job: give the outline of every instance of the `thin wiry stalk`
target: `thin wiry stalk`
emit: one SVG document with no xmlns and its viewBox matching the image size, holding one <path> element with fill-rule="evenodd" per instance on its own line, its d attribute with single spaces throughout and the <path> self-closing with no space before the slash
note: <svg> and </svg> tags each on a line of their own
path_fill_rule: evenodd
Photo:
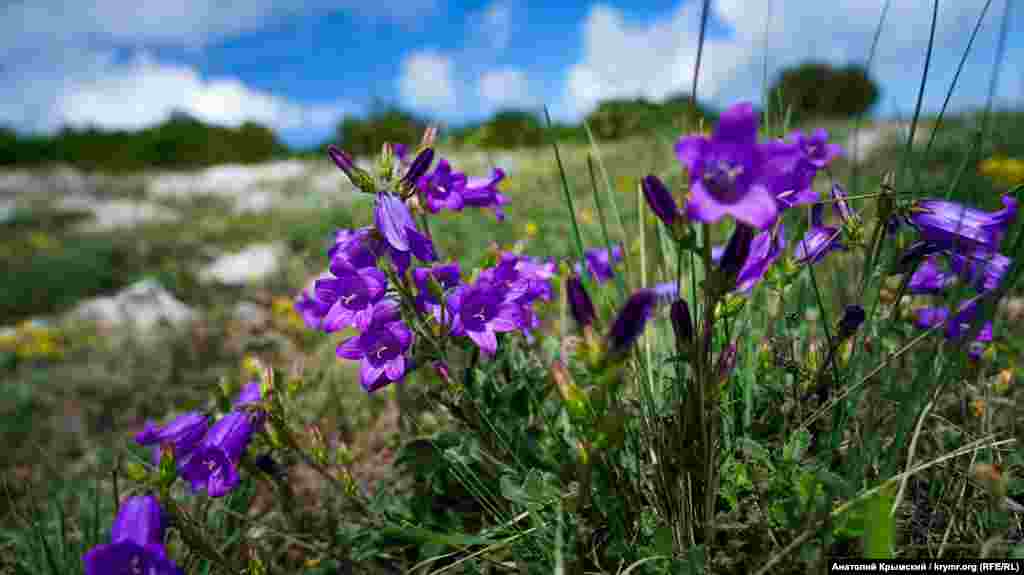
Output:
<svg viewBox="0 0 1024 575">
<path fill-rule="evenodd" d="M 564 193 L 569 210 L 577 248 L 577 255 L 581 261 L 584 257 L 584 245 L 581 233 L 576 217 L 573 199 L 569 187 L 557 144 L 553 135 L 551 135 L 551 142 L 554 152 Z M 544 108 L 545 117 L 549 131 L 552 127 L 550 116 L 546 105 Z"/>
<path fill-rule="evenodd" d="M 588 153 L 587 160 L 588 170 L 593 193 L 603 238 L 609 252 L 610 258 L 613 245 L 608 229 L 606 218 L 603 208 L 603 204 L 600 198 L 600 192 L 597 188 L 592 155 Z M 613 274 L 621 297 L 624 301 L 626 297 L 626 288 L 623 274 Z"/>
<path fill-rule="evenodd" d="M 853 140 L 852 169 L 850 179 L 850 190 L 856 190 L 858 181 L 859 169 L 858 147 L 860 126 L 865 113 L 859 113 L 855 120 L 853 134 Z M 884 24 L 891 4 L 891 0 L 886 0 L 876 27 L 865 66 L 866 73 L 869 73 L 875 57 L 877 47 Z"/>
<path fill-rule="evenodd" d="M 588 122 L 584 118 L 583 123 L 588 139 L 589 144 L 593 149 L 599 170 L 605 185 L 605 190 L 609 197 L 612 209 L 620 228 L 624 242 L 629 236 L 626 226 L 609 178 L 607 170 L 604 164 L 599 145 L 591 130 Z M 624 270 L 628 277 L 630 271 L 629 259 L 624 256 L 623 261 Z M 629 246 L 624 245 L 624 249 Z"/>
</svg>

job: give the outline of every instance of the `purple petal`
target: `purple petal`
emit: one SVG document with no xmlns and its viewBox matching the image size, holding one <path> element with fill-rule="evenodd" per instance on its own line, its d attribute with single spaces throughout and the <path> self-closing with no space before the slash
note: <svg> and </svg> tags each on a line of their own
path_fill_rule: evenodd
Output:
<svg viewBox="0 0 1024 575">
<path fill-rule="evenodd" d="M 364 350 L 360 345 L 359 336 L 354 336 L 345 340 L 336 347 L 336 356 L 343 359 L 355 360 L 361 360 L 365 354 Z"/>
<path fill-rule="evenodd" d="M 468 337 L 488 356 L 492 356 L 496 354 L 497 348 L 497 340 L 495 332 L 488 329 L 483 331 L 475 332 L 471 331 L 467 332 Z"/>
<path fill-rule="evenodd" d="M 375 211 L 375 221 L 377 228 L 385 238 L 388 244 L 395 250 L 406 253 L 410 248 L 408 234 L 408 229 L 415 229 L 415 225 L 407 206 L 401 199 L 386 193 L 380 193 L 377 197 L 377 205 Z"/>
<path fill-rule="evenodd" d="M 752 146 L 756 144 L 758 125 L 758 118 L 751 103 L 743 102 L 734 105 L 722 113 L 713 133 L 713 140 L 718 141 L 728 142 L 744 146 Z"/>
<path fill-rule="evenodd" d="M 401 379 L 405 372 L 406 362 L 404 356 L 400 355 L 385 364 L 385 373 L 388 379 L 392 381 L 397 381 Z"/>
</svg>

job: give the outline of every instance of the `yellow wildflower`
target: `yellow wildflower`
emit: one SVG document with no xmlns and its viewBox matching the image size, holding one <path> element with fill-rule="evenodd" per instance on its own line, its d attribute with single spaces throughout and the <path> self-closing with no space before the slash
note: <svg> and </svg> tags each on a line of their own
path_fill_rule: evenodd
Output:
<svg viewBox="0 0 1024 575">
<path fill-rule="evenodd" d="M 1020 183 L 1024 183 L 1024 160 L 1012 158 L 990 158 L 981 162 L 978 168 L 979 173 L 999 183 L 1010 186 L 1013 186 Z"/>
<path fill-rule="evenodd" d="M 579 217 L 581 222 L 588 225 L 593 223 L 594 219 L 593 212 L 588 208 L 583 208 L 580 212 Z"/>
<path fill-rule="evenodd" d="M 305 325 L 301 317 L 295 309 L 293 302 L 290 298 L 284 296 L 274 297 L 272 304 L 272 314 L 288 328 L 297 331 L 303 330 Z"/>
<path fill-rule="evenodd" d="M 538 226 L 533 222 L 527 222 L 525 226 L 525 232 L 526 236 L 531 238 L 536 236 L 539 230 Z"/>
</svg>

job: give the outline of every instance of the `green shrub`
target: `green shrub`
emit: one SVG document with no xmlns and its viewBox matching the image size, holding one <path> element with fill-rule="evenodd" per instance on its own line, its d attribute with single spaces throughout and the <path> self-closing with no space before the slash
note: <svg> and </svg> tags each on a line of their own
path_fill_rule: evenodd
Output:
<svg viewBox="0 0 1024 575">
<path fill-rule="evenodd" d="M 824 118 L 844 118 L 853 117 L 867 112 L 877 103 L 880 94 L 877 86 L 864 68 L 857 66 L 835 68 L 828 64 L 813 62 L 807 62 L 796 67 L 784 70 L 769 90 L 770 103 L 781 102 L 783 109 L 791 107 L 794 119 Z"/>
</svg>

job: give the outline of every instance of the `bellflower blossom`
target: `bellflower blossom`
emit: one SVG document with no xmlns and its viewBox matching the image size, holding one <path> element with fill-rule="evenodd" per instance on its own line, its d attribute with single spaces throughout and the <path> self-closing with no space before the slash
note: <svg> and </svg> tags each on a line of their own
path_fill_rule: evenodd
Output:
<svg viewBox="0 0 1024 575">
<path fill-rule="evenodd" d="M 167 558 L 163 543 L 164 531 L 163 513 L 156 498 L 150 495 L 127 498 L 120 506 L 111 531 L 111 543 L 98 545 L 86 552 L 82 558 L 86 575 L 132 574 L 147 575 L 183 575 L 183 571 Z"/>
<path fill-rule="evenodd" d="M 680 139 L 675 148 L 678 159 L 688 170 L 690 181 L 690 195 L 686 206 L 687 214 L 691 219 L 707 223 L 713 223 L 728 215 L 746 224 L 759 229 L 765 229 L 775 222 L 778 212 L 775 198 L 767 185 L 761 181 L 766 149 L 757 143 L 758 120 L 751 103 L 740 103 L 723 112 L 711 138 L 700 136 L 688 136 Z"/>
<path fill-rule="evenodd" d="M 820 262 L 826 254 L 832 251 L 845 249 L 840 240 L 840 231 L 838 227 L 824 225 L 822 216 L 824 208 L 824 204 L 815 204 L 812 208 L 812 226 L 805 235 L 798 243 L 794 250 L 795 261 L 799 264 L 814 264 Z"/>
<path fill-rule="evenodd" d="M 154 465 L 159 465 L 160 451 L 159 446 L 163 444 L 170 444 L 173 449 L 174 457 L 180 461 L 190 454 L 199 443 L 207 432 L 208 424 L 207 417 L 196 411 L 192 411 L 179 416 L 164 426 L 158 427 L 147 421 L 144 430 L 136 435 L 135 440 L 140 445 L 154 445 L 153 456 Z"/>
<path fill-rule="evenodd" d="M 996 288 L 1012 263 L 1012 259 L 997 252 L 977 252 L 966 255 L 955 253 L 950 257 L 950 267 L 954 272 L 978 291 L 983 292 L 992 290 Z"/>
<path fill-rule="evenodd" d="M 498 190 L 498 184 L 505 176 L 504 170 L 495 167 L 490 178 L 481 178 L 473 177 L 468 179 L 462 193 L 464 205 L 486 208 L 494 208 L 497 221 L 502 221 L 506 218 L 502 207 L 508 203 L 507 197 Z"/>
<path fill-rule="evenodd" d="M 339 261 L 353 268 L 358 269 L 376 266 L 378 257 L 384 253 L 384 246 L 379 237 L 375 237 L 375 230 L 371 227 L 364 227 L 355 229 L 341 229 L 336 231 L 334 243 L 327 254 L 331 264 Z"/>
<path fill-rule="evenodd" d="M 911 208 L 910 223 L 918 229 L 922 239 L 933 244 L 962 252 L 973 249 L 979 249 L 985 251 L 996 251 L 1009 224 L 1016 219 L 1017 201 L 1014 197 L 1007 195 L 1002 198 L 1004 209 L 993 212 L 986 212 L 950 201 L 929 199 L 919 201 Z"/>
<path fill-rule="evenodd" d="M 327 314 L 333 303 L 319 299 L 316 295 L 315 284 L 316 280 L 327 279 L 334 277 L 328 272 L 324 272 L 317 277 L 295 297 L 294 309 L 300 316 L 307 327 L 314 330 L 318 330 L 322 328 L 323 319 Z"/>
<path fill-rule="evenodd" d="M 353 326 L 363 330 L 369 325 L 374 305 L 384 297 L 387 284 L 387 279 L 383 272 L 375 268 L 354 269 L 337 260 L 331 264 L 331 271 L 336 277 L 316 281 L 314 293 L 317 300 L 330 303 L 331 307 L 323 319 L 322 325 L 324 330 L 329 333 Z"/>
<path fill-rule="evenodd" d="M 962 303 L 951 319 L 949 309 L 941 307 L 924 308 L 917 310 L 915 322 L 918 327 L 924 329 L 930 329 L 945 323 L 945 337 L 949 340 L 959 340 L 971 329 L 971 325 L 976 320 L 978 296 Z M 972 359 L 979 359 L 982 352 L 976 344 L 984 344 L 993 341 L 992 321 L 986 321 L 967 352 Z"/>
<path fill-rule="evenodd" d="M 375 223 L 378 230 L 385 239 L 393 260 L 400 275 L 403 275 L 411 261 L 409 256 L 410 252 L 423 262 L 432 262 L 437 259 L 431 239 L 420 233 L 407 206 L 399 197 L 384 193 L 378 193 L 375 211 Z"/>
<path fill-rule="evenodd" d="M 621 245 L 617 244 L 612 246 L 610 253 L 608 248 L 591 248 L 584 251 L 584 262 L 587 270 L 598 283 L 603 283 L 611 279 L 614 275 L 613 267 L 616 262 L 622 261 L 623 257 L 623 253 Z M 573 268 L 577 273 L 582 274 L 584 269 L 583 265 L 576 263 Z"/>
<path fill-rule="evenodd" d="M 452 334 L 457 336 L 466 335 L 488 356 L 495 355 L 497 348 L 496 333 L 512 331 L 523 328 L 523 305 L 514 300 L 518 292 L 496 288 L 491 283 L 479 280 L 473 284 L 459 286 L 448 299 L 448 305 L 453 318 Z"/>
<path fill-rule="evenodd" d="M 413 334 L 401 320 L 398 303 L 385 299 L 374 306 L 371 322 L 365 331 L 342 342 L 336 349 L 337 356 L 341 358 L 360 361 L 360 383 L 367 392 L 372 392 L 392 382 L 402 381 L 408 367 L 405 353 L 412 344 Z"/>
<path fill-rule="evenodd" d="M 956 279 L 954 275 L 941 269 L 938 255 L 932 255 L 919 265 L 907 284 L 907 290 L 914 294 L 935 294 L 940 293 L 954 283 Z"/>
<path fill-rule="evenodd" d="M 424 198 L 427 209 L 432 213 L 438 213 L 442 208 L 454 211 L 461 211 L 464 205 L 463 192 L 466 186 L 467 178 L 465 174 L 458 172 L 453 172 L 449 163 L 444 159 L 440 159 L 437 165 L 432 173 L 420 179 L 418 187 Z"/>
<path fill-rule="evenodd" d="M 760 232 L 752 241 L 747 259 L 737 275 L 736 291 L 743 293 L 749 293 L 759 283 L 773 263 L 781 256 L 786 247 L 785 226 L 780 220 L 773 229 Z"/>
</svg>

